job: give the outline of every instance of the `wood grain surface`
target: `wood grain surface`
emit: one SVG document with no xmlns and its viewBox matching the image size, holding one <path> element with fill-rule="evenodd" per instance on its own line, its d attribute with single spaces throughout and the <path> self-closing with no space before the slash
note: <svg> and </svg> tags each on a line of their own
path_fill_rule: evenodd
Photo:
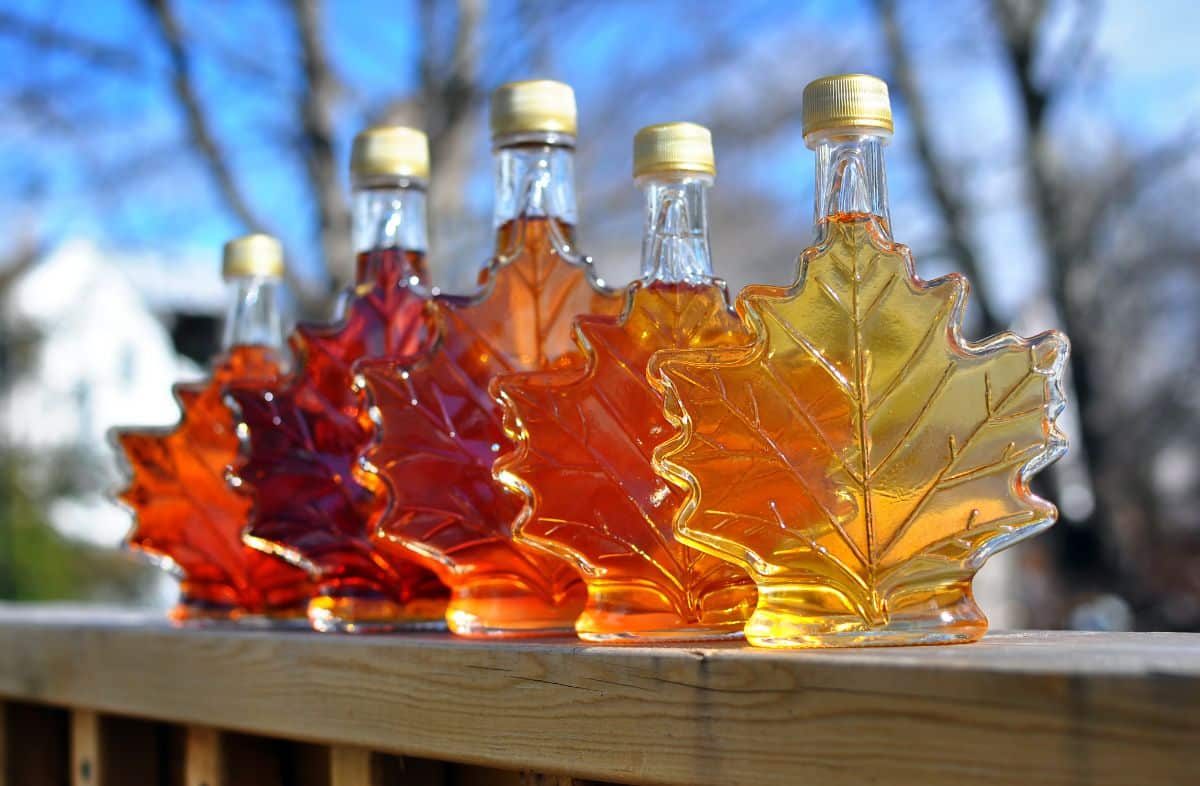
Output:
<svg viewBox="0 0 1200 786">
<path fill-rule="evenodd" d="M 434 635 L 360 637 L 212 629 L 180 630 L 137 614 L 0 606 L 0 697 L 489 767 L 633 784 L 839 786 L 843 784 L 1089 785 L 1200 784 L 1200 634 L 995 633 L 975 645 L 877 650 L 777 652 L 730 646 L 598 647 L 571 640 L 483 644 Z"/>
</svg>

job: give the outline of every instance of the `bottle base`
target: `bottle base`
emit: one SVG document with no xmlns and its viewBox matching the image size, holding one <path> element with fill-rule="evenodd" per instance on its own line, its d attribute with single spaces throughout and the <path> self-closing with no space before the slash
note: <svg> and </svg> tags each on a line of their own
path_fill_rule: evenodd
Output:
<svg viewBox="0 0 1200 786">
<path fill-rule="evenodd" d="M 317 596 L 308 603 L 307 623 L 318 632 L 349 633 L 382 633 L 402 631 L 428 631 L 445 630 L 444 602 L 434 601 L 415 601 L 408 604 L 400 604 L 386 598 L 353 596 Z"/>
<path fill-rule="evenodd" d="M 639 584 L 595 582 L 589 582 L 587 604 L 574 627 L 580 639 L 591 642 L 613 644 L 682 641 L 726 640 L 742 638 L 746 618 L 753 607 L 753 590 L 747 599 L 725 593 L 713 593 L 705 598 L 711 607 L 696 612 L 690 619 L 677 612 L 667 597 L 656 588 Z"/>
<path fill-rule="evenodd" d="M 828 648 L 906 646 L 969 643 L 982 638 L 988 627 L 986 618 L 975 602 L 968 588 L 964 590 L 957 586 L 926 593 L 924 602 L 908 604 L 888 615 L 886 620 L 872 623 L 855 614 L 833 613 L 820 609 L 811 601 L 821 593 L 811 591 L 760 587 L 759 605 L 745 627 L 747 641 L 755 646 L 769 648 Z"/>
<path fill-rule="evenodd" d="M 572 593 L 570 598 L 558 604 L 511 584 L 484 583 L 456 587 L 446 612 L 446 620 L 451 632 L 458 636 L 470 638 L 512 638 L 550 636 L 575 636 L 574 625 L 582 606 L 582 593 Z"/>
<path fill-rule="evenodd" d="M 725 641 L 742 639 L 744 635 L 743 625 L 708 628 L 682 628 L 655 630 L 639 630 L 635 632 L 618 633 L 586 630 L 576 630 L 576 634 L 581 640 L 593 643 L 614 645 L 627 644 L 631 645 L 676 642 Z"/>
<path fill-rule="evenodd" d="M 174 625 L 184 627 L 232 626 L 238 624 L 243 615 L 236 607 L 199 602 L 181 601 L 168 611 L 168 618 Z"/>
<path fill-rule="evenodd" d="M 270 603 L 270 596 L 252 603 L 253 612 L 240 602 L 244 599 L 231 586 L 183 580 L 181 584 L 178 603 L 168 612 L 168 617 L 174 624 L 185 627 L 236 627 L 284 629 L 298 627 L 307 628 L 307 594 L 299 596 L 293 593 L 281 593 L 275 598 L 278 602 Z"/>
</svg>

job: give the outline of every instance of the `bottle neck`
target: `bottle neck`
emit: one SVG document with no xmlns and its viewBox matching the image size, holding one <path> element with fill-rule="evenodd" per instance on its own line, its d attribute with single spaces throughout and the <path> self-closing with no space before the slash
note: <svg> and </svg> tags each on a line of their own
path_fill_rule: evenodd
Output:
<svg viewBox="0 0 1200 786">
<path fill-rule="evenodd" d="M 495 150 L 495 199 L 493 225 L 496 230 L 519 217 L 541 217 L 555 219 L 560 223 L 574 228 L 578 220 L 575 183 L 574 148 L 566 138 L 556 135 L 525 135 L 511 140 L 501 139 Z"/>
<path fill-rule="evenodd" d="M 816 154 L 816 197 L 814 215 L 814 233 L 817 238 L 822 237 L 827 224 L 848 214 L 873 216 L 881 233 L 890 241 L 891 233 L 884 155 L 884 148 L 890 140 L 890 133 L 875 129 L 851 128 L 816 132 L 806 137 L 806 143 Z"/>
<path fill-rule="evenodd" d="M 713 276 L 707 214 L 707 193 L 713 182 L 711 175 L 689 174 L 657 175 L 639 178 L 639 184 L 644 190 L 646 201 L 646 221 L 643 242 L 641 280 L 645 283 L 653 282 L 701 284 L 711 283 Z"/>
<path fill-rule="evenodd" d="M 225 317 L 221 347 L 224 353 L 238 346 L 259 346 L 282 351 L 285 341 L 280 305 L 281 283 L 278 279 L 253 276 L 231 278 L 227 283 L 229 301 Z"/>
<path fill-rule="evenodd" d="M 393 250 L 423 255 L 428 248 L 427 219 L 427 200 L 424 184 L 417 180 L 405 179 L 388 179 L 356 184 L 352 197 L 352 243 L 354 252 L 359 261 L 357 276 L 357 284 L 367 284 L 374 281 L 377 273 L 371 264 L 362 264 L 363 259 L 370 260 L 375 256 L 373 252 Z M 423 271 L 413 270 L 412 275 L 422 278 Z"/>
</svg>

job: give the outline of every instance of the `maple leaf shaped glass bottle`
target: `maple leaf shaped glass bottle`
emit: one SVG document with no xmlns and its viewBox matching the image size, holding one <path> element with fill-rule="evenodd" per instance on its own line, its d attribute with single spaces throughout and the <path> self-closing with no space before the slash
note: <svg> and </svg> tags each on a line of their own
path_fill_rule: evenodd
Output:
<svg viewBox="0 0 1200 786">
<path fill-rule="evenodd" d="M 748 641 L 761 646 L 850 646 L 963 642 L 982 637 L 987 621 L 972 597 L 971 579 L 988 556 L 1051 525 L 1057 511 L 1029 490 L 1029 477 L 1061 455 L 1067 445 L 1055 422 L 1064 404 L 1061 382 L 1068 346 L 1065 337 L 1052 331 L 1025 340 L 1007 332 L 975 343 L 959 335 L 968 285 L 958 274 L 927 282 L 917 278 L 909 250 L 891 240 L 882 151 L 893 130 L 886 85 L 873 77 L 847 74 L 810 83 L 804 97 L 805 138 L 817 157 L 815 244 L 801 255 L 797 281 L 790 287 L 749 286 L 738 296 L 737 308 L 755 341 L 744 348 L 661 353 L 653 364 L 665 394 L 667 415 L 681 430 L 656 456 L 659 469 L 689 494 L 675 526 L 678 538 L 748 569 L 758 585 L 758 605 L 746 629 Z"/>
<path fill-rule="evenodd" d="M 221 353 L 214 359 L 208 380 L 177 385 L 172 389 L 183 414 L 178 425 L 168 429 L 115 429 L 112 436 L 127 460 L 129 483 L 118 497 L 136 516 L 127 543 L 150 557 L 180 578 L 180 600 L 169 615 L 178 622 L 189 623 L 225 620 L 289 622 L 302 619 L 313 588 L 307 573 L 273 556 L 246 547 L 241 540 L 251 503 L 227 484 L 225 471 L 237 456 L 238 444 L 234 419 L 224 402 L 224 386 L 236 382 L 250 387 L 276 384 L 286 370 L 283 334 L 277 296 L 283 270 L 282 248 L 276 239 L 263 235 L 251 235 L 228 242 L 224 250 L 223 274 L 231 296 L 225 320 Z"/>
<path fill-rule="evenodd" d="M 325 324 L 301 324 L 290 337 L 299 370 L 288 383 L 269 390 L 230 388 L 247 437 L 235 476 L 255 503 L 245 540 L 309 570 L 318 582 L 318 592 L 309 604 L 309 619 L 318 630 L 370 631 L 441 624 L 447 592 L 434 575 L 401 552 L 380 553 L 368 538 L 384 502 L 356 480 L 352 469 L 370 441 L 373 424 L 362 393 L 356 387 L 355 364 L 363 358 L 398 356 L 417 351 L 429 337 L 425 312 L 428 296 L 420 284 L 425 275 L 426 227 L 425 185 L 428 175 L 428 146 L 424 133 L 405 127 L 381 127 L 366 130 L 355 139 L 351 164 L 353 183 L 353 242 L 357 260 L 357 284 L 343 297 L 340 320 Z"/>
<path fill-rule="evenodd" d="M 497 374 L 558 367 L 581 361 L 571 342 L 571 320 L 580 313 L 616 313 L 621 299 L 597 282 L 589 262 L 575 248 L 576 211 L 573 164 L 576 118 L 573 90 L 560 82 L 532 81 L 504 85 L 493 95 L 491 121 L 496 157 L 495 255 L 480 275 L 481 291 L 470 297 L 437 297 L 432 301 L 437 337 L 432 350 L 398 363 L 380 361 L 362 365 L 362 376 L 381 419 L 377 443 L 363 459 L 363 481 L 384 488 L 391 502 L 375 535 L 380 548 L 419 559 L 452 588 L 446 618 L 453 632 L 468 636 L 520 636 L 570 631 L 584 601 L 584 588 L 575 567 L 513 541 L 512 524 L 521 507 L 519 498 L 491 478 L 493 460 L 508 447 L 498 403 L 489 396 L 488 385 Z"/>
<path fill-rule="evenodd" d="M 588 601 L 574 628 L 580 637 L 594 642 L 739 637 L 755 602 L 755 586 L 742 568 L 676 541 L 671 526 L 686 495 L 657 476 L 651 464 L 654 449 L 672 432 L 663 415 L 663 399 L 646 378 L 647 361 L 659 349 L 745 345 L 750 338 L 729 305 L 724 283 L 713 277 L 707 225 L 706 194 L 716 172 L 709 130 L 691 123 L 672 123 L 642 128 L 634 142 L 634 176 L 645 192 L 647 206 L 641 279 L 629 288 L 621 317 L 583 316 L 575 320 L 576 341 L 586 359 L 585 367 L 503 376 L 493 382 L 493 392 L 504 405 L 506 429 L 516 448 L 496 461 L 494 475 L 526 501 L 515 528 L 516 539 L 577 565 L 588 588 Z"/>
</svg>

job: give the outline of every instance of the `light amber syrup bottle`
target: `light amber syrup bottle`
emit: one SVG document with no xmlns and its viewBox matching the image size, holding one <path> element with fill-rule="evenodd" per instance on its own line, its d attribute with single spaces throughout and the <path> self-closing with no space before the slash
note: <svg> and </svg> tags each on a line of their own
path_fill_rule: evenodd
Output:
<svg viewBox="0 0 1200 786">
<path fill-rule="evenodd" d="M 649 360 L 658 350 L 745 345 L 750 339 L 729 304 L 724 284 L 713 275 L 708 229 L 707 194 L 716 174 L 711 135 L 707 129 L 691 123 L 670 123 L 643 128 L 634 139 L 634 177 L 645 195 L 646 214 L 641 277 L 629 288 L 620 317 L 582 316 L 575 321 L 575 341 L 586 360 L 583 367 L 500 377 L 492 390 L 505 407 L 505 425 L 516 449 L 496 461 L 495 476 L 525 500 L 516 529 L 517 539 L 577 566 L 588 588 L 588 602 L 574 627 L 581 638 L 592 641 L 625 642 L 739 637 L 755 602 L 756 590 L 744 569 L 678 542 L 671 527 L 686 495 L 656 476 L 651 463 L 654 450 L 670 432 L 660 395 L 645 375 Z"/>
</svg>

